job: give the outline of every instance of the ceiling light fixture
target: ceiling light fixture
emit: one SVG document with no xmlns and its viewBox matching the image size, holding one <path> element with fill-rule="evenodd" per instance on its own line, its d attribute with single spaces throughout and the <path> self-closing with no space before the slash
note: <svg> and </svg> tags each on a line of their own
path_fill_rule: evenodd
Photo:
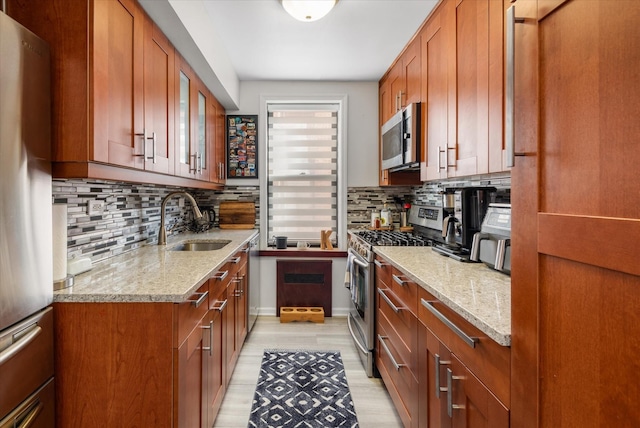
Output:
<svg viewBox="0 0 640 428">
<path fill-rule="evenodd" d="M 322 18 L 330 12 L 337 2 L 337 0 L 281 0 L 283 8 L 292 16 L 299 21 L 310 22 L 318 20 Z"/>
</svg>

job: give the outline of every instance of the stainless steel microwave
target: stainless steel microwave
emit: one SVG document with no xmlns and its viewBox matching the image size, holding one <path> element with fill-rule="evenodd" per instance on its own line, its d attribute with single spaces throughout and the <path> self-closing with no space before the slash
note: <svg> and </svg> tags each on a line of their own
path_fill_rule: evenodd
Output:
<svg viewBox="0 0 640 428">
<path fill-rule="evenodd" d="M 382 154 L 381 165 L 382 169 L 399 170 L 419 168 L 420 158 L 420 111 L 421 107 L 420 103 L 412 103 L 392 116 L 381 128 L 381 138 Z"/>
</svg>

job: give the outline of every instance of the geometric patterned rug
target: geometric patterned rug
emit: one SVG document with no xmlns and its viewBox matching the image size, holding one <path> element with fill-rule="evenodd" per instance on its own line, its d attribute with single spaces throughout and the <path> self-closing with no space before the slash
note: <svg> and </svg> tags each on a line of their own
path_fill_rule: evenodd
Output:
<svg viewBox="0 0 640 428">
<path fill-rule="evenodd" d="M 339 351 L 318 352 L 314 351 L 286 350 L 264 350 L 260 373 L 255 392 L 248 427 L 252 428 L 318 428 L 329 427 L 358 428 L 358 423 Z"/>
</svg>

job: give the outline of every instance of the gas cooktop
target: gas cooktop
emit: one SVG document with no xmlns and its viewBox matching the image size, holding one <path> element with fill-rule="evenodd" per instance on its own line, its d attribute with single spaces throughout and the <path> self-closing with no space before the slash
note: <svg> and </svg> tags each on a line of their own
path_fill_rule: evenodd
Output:
<svg viewBox="0 0 640 428">
<path fill-rule="evenodd" d="M 385 246 L 428 246 L 432 245 L 432 241 L 425 237 L 414 234 L 410 232 L 391 231 L 369 230 L 358 230 L 351 232 L 370 245 Z"/>
</svg>

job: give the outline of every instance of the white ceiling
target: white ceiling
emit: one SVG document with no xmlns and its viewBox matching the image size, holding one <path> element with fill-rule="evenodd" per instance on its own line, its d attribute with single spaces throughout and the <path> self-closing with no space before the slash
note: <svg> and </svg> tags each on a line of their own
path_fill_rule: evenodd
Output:
<svg viewBox="0 0 640 428">
<path fill-rule="evenodd" d="M 410 39 L 436 4 L 438 0 L 340 0 L 327 16 L 316 22 L 299 22 L 286 13 L 278 0 L 209 0 L 204 2 L 212 24 L 211 31 L 215 31 L 227 48 L 230 60 L 240 80 L 305 80 L 376 81 L 380 79 L 391 63 Z"/>
<path fill-rule="evenodd" d="M 237 108 L 240 80 L 328 81 L 378 81 L 427 17 L 439 0 L 340 0 L 327 16 L 316 22 L 300 22 L 287 14 L 278 0 L 139 0 L 143 7 L 165 33 L 219 100 L 228 109 Z"/>
</svg>

